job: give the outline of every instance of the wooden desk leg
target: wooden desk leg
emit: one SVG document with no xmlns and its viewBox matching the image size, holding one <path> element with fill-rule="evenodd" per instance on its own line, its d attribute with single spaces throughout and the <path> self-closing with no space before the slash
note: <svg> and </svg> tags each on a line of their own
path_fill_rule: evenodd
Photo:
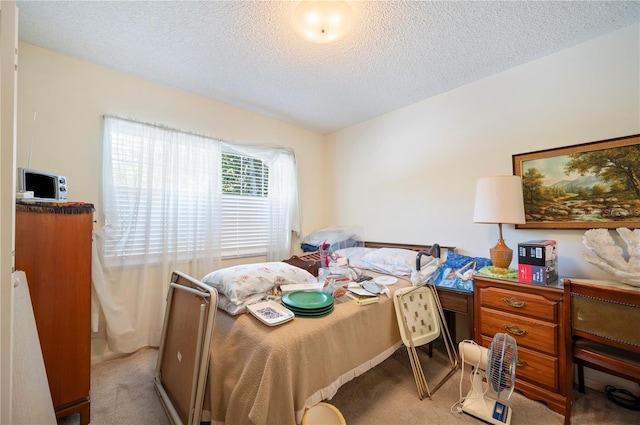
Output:
<svg viewBox="0 0 640 425">
<path fill-rule="evenodd" d="M 455 345 L 457 343 L 456 338 L 456 313 L 453 311 L 449 311 L 445 310 L 445 315 L 451 338 Z"/>
<path fill-rule="evenodd" d="M 474 309 L 473 292 L 468 296 L 467 307 L 467 323 L 469 335 L 467 336 L 470 340 L 474 340 L 474 331 L 475 333 L 474 324 Z"/>
<path fill-rule="evenodd" d="M 584 368 L 582 364 L 577 364 L 578 380 L 578 386 L 579 392 L 584 394 L 585 393 L 584 374 Z"/>
</svg>

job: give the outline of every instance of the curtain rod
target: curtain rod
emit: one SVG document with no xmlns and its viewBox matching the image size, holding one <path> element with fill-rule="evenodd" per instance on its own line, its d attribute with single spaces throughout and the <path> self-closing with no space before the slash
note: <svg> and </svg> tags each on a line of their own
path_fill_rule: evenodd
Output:
<svg viewBox="0 0 640 425">
<path fill-rule="evenodd" d="M 282 149 L 293 154 L 295 154 L 292 148 L 283 146 L 263 144 L 247 144 L 231 141 L 221 138 L 201 133 L 198 133 L 173 127 L 160 123 L 148 122 L 125 116 L 110 114 L 103 114 L 103 120 L 107 118 L 113 118 L 131 122 L 133 123 L 146 125 L 155 127 L 170 131 L 175 131 L 194 136 L 202 137 L 225 143 L 240 146 L 262 146 Z"/>
</svg>

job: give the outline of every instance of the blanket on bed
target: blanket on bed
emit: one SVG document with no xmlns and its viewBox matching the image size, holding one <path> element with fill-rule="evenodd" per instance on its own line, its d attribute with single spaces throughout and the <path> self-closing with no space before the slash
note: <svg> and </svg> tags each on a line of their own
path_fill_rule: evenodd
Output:
<svg viewBox="0 0 640 425">
<path fill-rule="evenodd" d="M 382 296 L 378 303 L 362 306 L 343 298 L 335 300 L 334 312 L 322 318 L 295 318 L 292 322 L 270 328 L 249 315 L 231 316 L 222 312 L 217 315 L 212 339 L 211 354 L 204 410 L 209 412 L 213 423 L 267 425 L 300 423 L 305 408 L 332 397 L 340 386 L 383 361 L 400 346 L 400 337 L 392 299 Z M 401 278 L 395 285 L 389 286 L 391 292 L 411 284 Z"/>
</svg>

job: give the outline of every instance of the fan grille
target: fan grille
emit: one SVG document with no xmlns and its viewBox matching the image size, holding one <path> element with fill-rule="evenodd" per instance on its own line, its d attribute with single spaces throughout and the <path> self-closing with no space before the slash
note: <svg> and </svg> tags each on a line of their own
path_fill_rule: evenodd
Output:
<svg viewBox="0 0 640 425">
<path fill-rule="evenodd" d="M 515 386 L 515 371 L 517 359 L 517 347 L 515 339 L 507 334 L 500 333 L 495 335 L 488 349 L 488 361 L 486 373 L 490 393 L 497 399 L 508 399 L 511 395 Z"/>
</svg>

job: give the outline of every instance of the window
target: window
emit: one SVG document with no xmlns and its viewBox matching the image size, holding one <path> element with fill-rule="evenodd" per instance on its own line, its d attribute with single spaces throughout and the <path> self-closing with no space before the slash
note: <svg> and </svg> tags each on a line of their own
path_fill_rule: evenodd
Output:
<svg viewBox="0 0 640 425">
<path fill-rule="evenodd" d="M 235 154 L 223 153 L 221 173 L 222 183 L 222 228 L 221 239 L 223 256 L 235 256 L 265 254 L 267 250 L 269 223 L 268 177 L 268 168 L 260 159 Z"/>
<path fill-rule="evenodd" d="M 105 213 L 104 257 L 112 263 L 139 264 L 149 262 L 192 260 L 208 256 L 236 256 L 265 255 L 286 258 L 290 244 L 290 233 L 297 222 L 297 189 L 294 155 L 287 149 L 243 146 L 166 128 L 113 117 L 105 117 L 104 158 L 103 182 Z"/>
<path fill-rule="evenodd" d="M 215 249 L 215 227 L 216 208 L 214 201 L 216 190 L 216 178 L 212 178 L 209 171 L 219 169 L 220 147 L 203 137 L 176 133 L 127 121 L 106 122 L 105 185 L 105 218 L 108 231 L 105 240 L 105 257 L 127 258 L 128 264 L 146 261 L 157 262 L 163 255 L 172 254 L 179 260 L 183 260 L 191 253 L 199 251 L 205 252 Z"/>
</svg>

